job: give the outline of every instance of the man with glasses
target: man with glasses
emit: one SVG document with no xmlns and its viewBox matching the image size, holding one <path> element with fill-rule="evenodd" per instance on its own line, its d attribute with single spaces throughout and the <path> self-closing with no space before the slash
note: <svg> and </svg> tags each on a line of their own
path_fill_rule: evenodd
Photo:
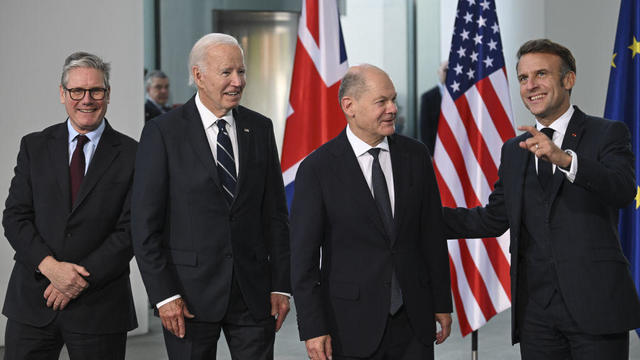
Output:
<svg viewBox="0 0 640 360">
<path fill-rule="evenodd" d="M 169 98 L 169 78 L 165 73 L 159 70 L 154 70 L 147 75 L 145 83 L 146 92 L 145 113 L 145 123 L 150 120 L 158 116 L 171 110 L 171 107 L 167 106 Z"/>
<path fill-rule="evenodd" d="M 125 359 L 126 332 L 137 326 L 129 277 L 129 265 L 132 255 L 129 219 L 130 193 L 137 144 L 134 140 L 114 130 L 104 118 L 110 95 L 109 77 L 110 65 L 94 55 L 82 51 L 70 55 L 64 63 L 60 88 L 60 99 L 68 115 L 67 121 L 23 137 L 3 216 L 5 235 L 15 251 L 15 261 L 2 313 L 8 317 L 5 342 L 5 359 L 58 359 L 62 346 L 66 344 L 71 359 Z"/>
</svg>

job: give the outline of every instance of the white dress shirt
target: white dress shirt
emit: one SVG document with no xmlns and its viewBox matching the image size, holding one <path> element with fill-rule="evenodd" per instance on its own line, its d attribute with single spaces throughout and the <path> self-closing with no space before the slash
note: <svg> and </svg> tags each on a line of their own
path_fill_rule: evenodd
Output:
<svg viewBox="0 0 640 360">
<path fill-rule="evenodd" d="M 368 152 L 372 147 L 355 135 L 348 125 L 346 131 L 347 138 L 355 154 L 365 179 L 369 187 L 371 193 L 373 196 L 372 179 L 372 172 L 373 156 Z M 389 194 L 390 203 L 392 211 L 392 215 L 394 215 L 395 200 L 393 174 L 389 146 L 387 136 L 376 147 L 381 149 L 378 157 L 382 170 L 384 174 Z"/>
<path fill-rule="evenodd" d="M 102 134 L 105 128 L 105 120 L 103 119 L 100 124 L 96 129 L 85 134 L 84 135 L 88 137 L 89 141 L 85 145 L 83 149 L 84 154 L 85 158 L 85 168 L 84 172 L 85 176 L 91 161 L 94 154 Z M 72 156 L 77 144 L 77 135 L 81 135 L 73 128 L 68 118 L 67 122 L 67 126 L 69 135 L 68 141 L 69 157 L 69 165 L 71 164 Z"/>
<path fill-rule="evenodd" d="M 557 147 L 561 148 L 567 129 L 570 120 L 574 112 L 574 108 L 571 104 L 568 110 L 556 120 L 548 127 L 554 129 L 553 137 L 552 140 Z M 578 161 L 577 154 L 571 149 L 565 149 L 571 155 L 572 159 L 570 167 L 568 171 L 561 168 L 559 168 L 565 175 L 567 179 L 572 183 L 574 182 L 578 167 Z M 539 132 L 543 127 L 546 127 L 536 120 L 536 127 Z M 537 172 L 539 159 L 535 157 L 536 172 Z M 556 165 L 552 163 L 552 170 L 555 174 Z"/>
</svg>

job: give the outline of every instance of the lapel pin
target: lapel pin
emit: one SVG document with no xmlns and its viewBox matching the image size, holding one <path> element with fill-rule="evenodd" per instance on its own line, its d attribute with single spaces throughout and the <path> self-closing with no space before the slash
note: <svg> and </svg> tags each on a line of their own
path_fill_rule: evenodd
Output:
<svg viewBox="0 0 640 360">
<path fill-rule="evenodd" d="M 573 137 L 577 137 L 576 133 L 572 133 L 571 136 Z"/>
<path fill-rule="evenodd" d="M 248 128 L 244 128 L 243 131 L 247 133 L 251 132 L 250 131 Z"/>
</svg>

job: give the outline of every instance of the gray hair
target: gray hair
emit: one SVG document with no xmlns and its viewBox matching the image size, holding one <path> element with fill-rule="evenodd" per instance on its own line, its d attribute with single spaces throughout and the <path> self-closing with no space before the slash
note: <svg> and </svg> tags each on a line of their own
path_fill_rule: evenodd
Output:
<svg viewBox="0 0 640 360">
<path fill-rule="evenodd" d="M 367 85 L 365 73 L 367 71 L 373 70 L 382 72 L 386 74 L 383 70 L 373 65 L 366 63 L 350 67 L 342 80 L 339 88 L 338 97 L 340 102 L 344 96 L 351 96 L 357 99 L 367 90 Z"/>
<path fill-rule="evenodd" d="M 164 79 L 168 79 L 168 76 L 163 71 L 159 70 L 153 70 L 147 74 L 145 82 L 145 88 L 149 88 L 152 85 L 153 79 L 157 78 Z"/>
<path fill-rule="evenodd" d="M 109 89 L 110 63 L 105 62 L 99 57 L 93 54 L 81 51 L 79 52 L 75 52 L 68 56 L 65 60 L 61 77 L 61 85 L 66 88 L 68 81 L 68 75 L 69 71 L 78 68 L 92 68 L 102 72 L 103 78 L 104 86 Z"/>
<path fill-rule="evenodd" d="M 207 71 L 204 63 L 207 51 L 210 47 L 223 44 L 234 45 L 238 47 L 243 55 L 244 56 L 242 48 L 236 39 L 232 36 L 221 33 L 209 33 L 198 40 L 194 45 L 190 53 L 188 66 L 189 74 L 189 85 L 194 85 L 194 80 L 192 72 L 192 67 L 197 66 L 202 72 Z"/>
</svg>

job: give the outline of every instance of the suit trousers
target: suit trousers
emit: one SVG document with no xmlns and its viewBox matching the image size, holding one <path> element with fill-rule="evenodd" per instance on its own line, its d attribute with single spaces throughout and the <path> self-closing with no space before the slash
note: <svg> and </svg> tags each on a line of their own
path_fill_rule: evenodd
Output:
<svg viewBox="0 0 640 360">
<path fill-rule="evenodd" d="M 338 360 L 360 360 L 364 359 L 375 360 L 434 360 L 434 349 L 433 344 L 426 345 L 419 341 L 410 325 L 407 313 L 403 305 L 395 315 L 389 315 L 382 339 L 377 349 L 371 356 L 364 358 L 346 357 L 333 353 L 333 359 Z"/>
<path fill-rule="evenodd" d="M 205 360 L 216 359 L 217 343 L 222 329 L 231 354 L 232 359 L 273 360 L 275 333 L 275 319 L 272 315 L 265 319 L 255 320 L 248 310 L 234 276 L 232 280 L 231 292 L 227 311 L 223 319 L 219 322 L 207 322 L 185 319 L 185 336 L 182 340 L 169 332 L 163 327 L 164 338 L 169 358 L 173 360 Z"/>
<path fill-rule="evenodd" d="M 544 307 L 524 297 L 520 297 L 522 306 L 518 306 L 518 319 L 520 331 L 520 352 L 523 360 L 627 360 L 629 356 L 629 332 L 615 334 L 597 335 L 583 333 L 572 318 L 560 293 L 555 291 L 548 306 Z"/>
<path fill-rule="evenodd" d="M 66 345 L 71 360 L 83 360 L 87 359 L 98 360 L 125 360 L 127 333 L 123 332 L 110 334 L 86 334 L 70 332 L 61 328 L 57 317 L 53 322 L 43 327 L 37 327 L 20 323 L 16 321 L 9 319 L 7 323 L 5 337 L 5 360 L 58 360 L 63 345 Z"/>
</svg>

